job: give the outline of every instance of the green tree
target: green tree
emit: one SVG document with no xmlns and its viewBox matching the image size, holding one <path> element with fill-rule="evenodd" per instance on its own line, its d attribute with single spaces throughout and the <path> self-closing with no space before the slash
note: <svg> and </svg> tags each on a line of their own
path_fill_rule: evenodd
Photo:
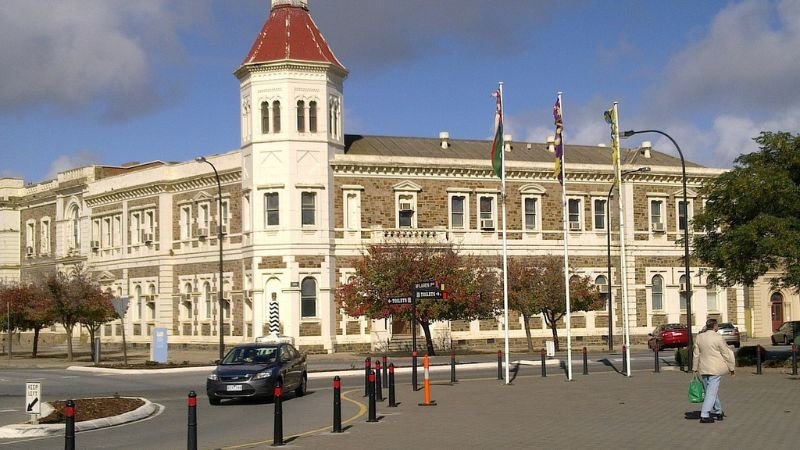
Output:
<svg viewBox="0 0 800 450">
<path fill-rule="evenodd" d="M 387 301 L 389 297 L 409 296 L 412 283 L 430 280 L 436 280 L 444 284 L 448 295 L 448 299 L 418 299 L 416 306 L 416 319 L 423 329 L 428 355 L 435 355 L 430 329 L 430 322 L 448 320 L 470 320 L 491 317 L 497 312 L 496 294 L 497 290 L 497 281 L 495 272 L 489 268 L 482 266 L 477 258 L 459 255 L 452 245 L 422 245 L 401 242 L 369 245 L 360 259 L 355 262 L 355 273 L 349 282 L 339 287 L 336 292 L 336 304 L 350 316 L 365 316 L 371 319 L 379 319 L 391 316 L 396 319 L 411 321 L 411 305 L 389 305 Z"/>
<path fill-rule="evenodd" d="M 710 281 L 723 286 L 741 284 L 752 286 L 755 280 L 769 271 L 777 270 L 783 274 L 771 280 L 774 286 L 788 286 L 800 291 L 800 136 L 784 132 L 763 132 L 754 140 L 760 145 L 761 151 L 739 156 L 735 161 L 734 168 L 711 181 L 701 190 L 707 201 L 702 213 L 695 216 L 693 225 L 703 233 L 694 237 L 694 255 L 711 268 Z"/>
<path fill-rule="evenodd" d="M 541 313 L 552 333 L 555 349 L 559 351 L 557 324 L 566 314 L 566 302 L 563 258 L 549 255 L 542 258 L 525 259 L 511 257 L 508 261 L 508 289 L 509 307 L 519 312 L 523 318 L 529 351 L 534 352 L 530 330 L 530 317 Z M 573 274 L 570 279 L 570 312 L 595 310 L 604 306 L 599 290 L 588 276 L 582 277 Z"/>
</svg>

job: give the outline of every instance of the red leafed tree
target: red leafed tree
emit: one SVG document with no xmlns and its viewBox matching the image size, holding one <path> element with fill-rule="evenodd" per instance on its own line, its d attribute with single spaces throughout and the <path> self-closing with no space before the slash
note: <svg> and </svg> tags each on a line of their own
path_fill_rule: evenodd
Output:
<svg viewBox="0 0 800 450">
<path fill-rule="evenodd" d="M 492 317 L 497 311 L 497 280 L 495 272 L 481 265 L 477 258 L 460 255 L 451 244 L 413 244 L 404 242 L 369 245 L 362 256 L 355 264 L 355 273 L 349 282 L 339 287 L 336 292 L 337 305 L 350 316 L 365 316 L 371 319 L 379 319 L 391 316 L 396 319 L 411 321 L 412 305 L 388 305 L 388 298 L 410 296 L 413 283 L 435 280 L 446 287 L 447 299 L 418 299 L 416 305 L 416 318 L 425 335 L 427 351 L 430 356 L 435 354 L 430 328 L 432 321 L 455 320 L 469 320 Z"/>
<path fill-rule="evenodd" d="M 32 356 L 36 359 L 38 351 L 38 341 L 41 330 L 52 325 L 55 321 L 54 312 L 52 306 L 52 299 L 48 292 L 43 286 L 34 284 L 25 284 L 26 296 L 26 300 L 22 305 L 22 314 L 23 320 L 21 328 L 34 330 L 34 337 L 32 345 Z"/>
<path fill-rule="evenodd" d="M 508 262 L 508 284 L 509 306 L 521 313 L 525 326 L 529 352 L 533 350 L 529 326 L 530 316 L 542 314 L 545 322 L 551 329 L 556 351 L 559 349 L 557 323 L 566 315 L 566 298 L 564 276 L 564 263 L 561 257 L 549 255 L 542 258 L 533 258 L 524 260 L 520 258 L 510 258 Z M 570 280 L 570 311 L 588 311 L 598 309 L 604 305 L 598 289 L 588 276 L 571 275 Z"/>
</svg>

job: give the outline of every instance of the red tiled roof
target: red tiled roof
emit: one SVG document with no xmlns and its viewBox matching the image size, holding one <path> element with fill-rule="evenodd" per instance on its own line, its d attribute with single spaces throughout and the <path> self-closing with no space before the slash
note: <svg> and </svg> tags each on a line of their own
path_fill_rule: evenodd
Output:
<svg viewBox="0 0 800 450">
<path fill-rule="evenodd" d="M 325 63 L 329 63 L 343 69 L 344 67 L 335 56 L 310 15 L 307 9 L 290 4 L 274 5 L 269 17 L 244 61 L 242 65 L 288 60 L 307 61 Z"/>
</svg>

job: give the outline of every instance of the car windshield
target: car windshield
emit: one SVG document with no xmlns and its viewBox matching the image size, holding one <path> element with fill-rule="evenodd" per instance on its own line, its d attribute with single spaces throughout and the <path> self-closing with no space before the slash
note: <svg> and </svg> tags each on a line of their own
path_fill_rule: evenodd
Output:
<svg viewBox="0 0 800 450">
<path fill-rule="evenodd" d="M 687 327 L 682 324 L 666 324 L 668 325 L 664 325 L 664 329 L 668 330 L 683 329 Z"/>
<path fill-rule="evenodd" d="M 274 362 L 277 354 L 277 347 L 235 347 L 230 351 L 221 362 L 222 365 L 253 364 L 268 364 Z"/>
</svg>

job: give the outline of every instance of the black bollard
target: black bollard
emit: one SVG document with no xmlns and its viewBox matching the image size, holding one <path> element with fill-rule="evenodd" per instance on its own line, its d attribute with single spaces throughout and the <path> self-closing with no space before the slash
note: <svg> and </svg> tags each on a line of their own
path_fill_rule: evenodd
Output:
<svg viewBox="0 0 800 450">
<path fill-rule="evenodd" d="M 369 375 L 371 368 L 371 359 L 372 358 L 368 357 L 365 360 L 364 365 L 365 369 L 364 386 L 364 397 L 368 397 L 369 387 Z"/>
<path fill-rule="evenodd" d="M 369 402 L 368 400 L 369 405 L 368 418 L 367 422 L 377 422 L 376 406 L 375 389 L 375 375 L 374 371 L 370 371 L 369 380 L 370 381 L 369 388 Z"/>
<path fill-rule="evenodd" d="M 756 354 L 757 370 L 756 374 L 762 374 L 762 363 L 761 350 L 761 346 L 757 344 L 756 350 Z"/>
<path fill-rule="evenodd" d="M 341 407 L 341 381 L 339 376 L 335 376 L 333 382 L 333 433 L 342 433 Z"/>
<path fill-rule="evenodd" d="M 418 356 L 416 351 L 412 351 L 412 383 L 413 391 L 417 391 L 418 389 L 417 363 L 417 356 Z"/>
<path fill-rule="evenodd" d="M 280 446 L 284 445 L 283 437 L 282 416 L 282 386 L 278 383 L 274 388 L 273 392 L 274 406 L 274 433 L 272 446 Z"/>
<path fill-rule="evenodd" d="M 589 374 L 588 369 L 588 359 L 587 348 L 583 346 L 583 375 L 587 375 Z"/>
<path fill-rule="evenodd" d="M 395 393 L 395 389 L 394 364 L 390 362 L 388 374 L 389 392 L 389 402 L 388 407 L 395 407 L 397 406 Z"/>
<path fill-rule="evenodd" d="M 503 379 L 502 368 L 502 351 L 498 350 L 497 355 L 497 377 L 498 381 Z"/>
<path fill-rule="evenodd" d="M 546 377 L 546 353 L 545 349 L 541 349 L 540 356 L 541 354 L 541 375 L 542 377 Z"/>
<path fill-rule="evenodd" d="M 455 351 L 451 351 L 451 384 L 453 384 L 457 382 L 456 377 L 456 358 Z"/>
<path fill-rule="evenodd" d="M 382 401 L 384 400 L 382 392 L 381 369 L 381 365 L 380 361 L 376 361 L 376 366 L 375 370 L 376 374 L 375 379 L 375 393 L 377 401 Z"/>
<path fill-rule="evenodd" d="M 196 407 L 197 403 L 196 396 L 198 395 L 193 390 L 188 393 L 188 419 L 187 450 L 197 450 L 197 424 Z"/>
<path fill-rule="evenodd" d="M 792 375 L 797 375 L 798 373 L 798 368 L 797 351 L 798 351 L 796 343 L 792 343 Z"/>
<path fill-rule="evenodd" d="M 654 370 L 655 374 L 660 372 L 660 368 L 659 353 L 658 345 L 657 342 L 654 348 Z"/>
<path fill-rule="evenodd" d="M 382 375 L 382 382 L 383 386 L 388 386 L 388 359 L 387 355 L 384 354 L 382 358 L 382 366 L 383 370 Z"/>
<path fill-rule="evenodd" d="M 65 438 L 65 450 L 75 450 L 75 405 L 74 401 L 70 399 L 66 401 L 64 410 L 64 414 L 66 419 Z"/>
</svg>

